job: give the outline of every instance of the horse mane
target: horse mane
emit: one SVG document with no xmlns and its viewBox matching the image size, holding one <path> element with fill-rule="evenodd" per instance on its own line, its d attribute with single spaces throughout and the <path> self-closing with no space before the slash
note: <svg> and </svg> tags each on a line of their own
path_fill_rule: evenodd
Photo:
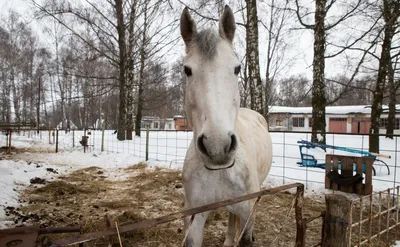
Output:
<svg viewBox="0 0 400 247">
<path fill-rule="evenodd" d="M 217 45 L 220 41 L 220 37 L 218 33 L 214 30 L 210 29 L 206 29 L 197 33 L 195 44 L 198 48 L 199 52 L 203 57 L 204 58 L 210 60 L 214 58 L 217 54 Z"/>
</svg>

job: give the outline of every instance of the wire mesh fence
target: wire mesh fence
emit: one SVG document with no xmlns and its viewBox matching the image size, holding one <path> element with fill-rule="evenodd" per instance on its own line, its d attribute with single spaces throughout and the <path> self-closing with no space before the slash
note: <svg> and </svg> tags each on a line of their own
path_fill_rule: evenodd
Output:
<svg viewBox="0 0 400 247">
<path fill-rule="evenodd" d="M 25 146 L 29 141 L 35 143 L 29 148 L 34 149 L 40 149 L 47 152 L 64 151 L 103 152 L 109 154 L 118 153 L 129 154 L 144 160 L 148 159 L 150 162 L 163 163 L 170 167 L 177 168 L 182 167 L 186 152 L 193 136 L 192 131 L 170 131 L 142 130 L 140 136 L 133 135 L 132 140 L 118 141 L 115 130 L 79 130 L 69 131 L 43 130 L 38 133 L 34 131 L 22 131 L 13 134 L 13 144 Z M 324 183 L 325 171 L 323 169 L 299 165 L 301 159 L 298 140 L 311 141 L 311 132 L 293 132 L 271 131 L 273 146 L 273 164 L 269 176 L 275 178 L 276 185 L 298 182 L 304 183 L 307 188 L 321 187 Z M 387 165 L 377 162 L 373 163 L 377 174 L 373 177 L 374 191 L 381 190 L 400 185 L 400 177 L 398 168 L 399 160 L 399 135 L 394 135 L 392 140 L 380 135 L 380 153 L 390 155 L 391 159 L 381 158 Z M 326 142 L 332 145 L 345 147 L 357 150 L 368 151 L 368 135 L 345 134 L 339 133 L 327 133 Z M 307 149 L 303 152 L 311 153 L 323 163 L 327 154 L 335 154 L 350 155 L 345 151 L 330 149 L 323 150 L 317 149 Z M 0 136 L 0 145 L 6 145 L 7 136 L 3 132 Z M 86 145 L 82 145 L 82 140 L 86 137 L 87 141 Z"/>
<path fill-rule="evenodd" d="M 392 246 L 393 242 L 398 239 L 399 230 L 398 227 L 400 225 L 399 220 L 399 186 L 382 191 L 377 192 L 366 196 L 355 199 L 351 202 L 349 229 L 349 246 Z"/>
</svg>

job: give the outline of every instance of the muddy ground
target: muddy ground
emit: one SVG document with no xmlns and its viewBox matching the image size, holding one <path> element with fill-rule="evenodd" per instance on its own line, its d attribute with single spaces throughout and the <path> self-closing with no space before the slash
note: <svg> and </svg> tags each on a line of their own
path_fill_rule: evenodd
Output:
<svg viewBox="0 0 400 247">
<path fill-rule="evenodd" d="M 182 210 L 184 205 L 183 201 L 184 195 L 182 184 L 181 172 L 164 169 L 149 169 L 146 164 L 138 164 L 125 169 L 121 172 L 126 173 L 125 179 L 117 181 L 110 179 L 107 171 L 99 167 L 91 167 L 76 171 L 66 176 L 59 176 L 56 180 L 39 184 L 34 183 L 20 196 L 24 206 L 17 209 L 9 208 L 8 213 L 15 218 L 16 225 L 65 226 L 81 226 L 85 233 L 105 229 L 105 214 L 109 217 L 112 227 L 117 222 L 119 226 L 165 215 Z M 263 197 L 257 207 L 255 230 L 256 246 L 294 246 L 296 232 L 293 203 L 294 191 L 291 191 Z M 122 246 L 180 246 L 184 235 L 182 219 L 150 228 L 122 235 Z M 222 246 L 227 225 L 227 212 L 213 212 L 206 224 L 204 246 Z M 321 220 L 320 218 L 308 224 L 307 237 L 307 246 L 316 246 L 321 240 Z M 324 203 L 306 197 L 304 207 L 304 217 L 308 218 L 319 215 L 324 209 Z M 108 246 L 109 239 L 101 239 L 96 241 L 89 242 L 86 246 Z M 65 238 L 71 235 L 50 235 L 46 238 Z M 114 236 L 111 240 L 113 246 L 119 246 L 118 238 Z"/>
</svg>

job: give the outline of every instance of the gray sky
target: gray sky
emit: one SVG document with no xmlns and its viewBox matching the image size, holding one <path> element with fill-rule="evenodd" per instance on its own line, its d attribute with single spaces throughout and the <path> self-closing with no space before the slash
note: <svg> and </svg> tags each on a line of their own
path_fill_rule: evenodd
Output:
<svg viewBox="0 0 400 247">
<path fill-rule="evenodd" d="M 281 73 L 281 77 L 285 77 L 290 75 L 305 74 L 310 80 L 312 77 L 312 67 L 311 67 L 313 55 L 313 33 L 309 30 L 300 30 L 293 33 L 292 37 L 289 37 L 290 47 L 289 47 L 284 59 L 293 60 L 290 65 L 285 68 Z M 32 13 L 34 9 L 27 0 L 0 0 L 0 15 L 1 19 L 5 18 L 9 9 L 13 9 L 19 13 L 23 19 L 31 23 L 32 28 L 38 36 L 40 43 L 44 46 L 50 46 L 51 42 L 46 34 L 43 34 L 43 22 L 40 23 L 32 18 Z M 344 72 L 344 67 L 345 62 L 343 57 L 338 57 L 338 58 L 326 60 L 326 76 L 332 76 Z M 265 29 L 259 27 L 260 37 L 260 63 L 262 78 L 265 78 L 266 46 Z M 175 49 L 168 57 L 170 61 L 174 61 L 182 55 L 184 51 L 183 43 L 181 40 Z M 239 12 L 235 16 L 237 20 L 241 17 Z M 244 27 L 238 27 L 238 30 L 243 29 L 241 32 L 243 35 Z M 243 47 L 243 43 L 242 45 L 235 44 L 237 48 Z M 236 37 L 236 43 L 240 42 Z M 179 3 L 177 8 L 179 11 Z M 174 60 L 170 58 L 174 56 Z M 334 34 L 339 36 L 341 34 Z"/>
</svg>

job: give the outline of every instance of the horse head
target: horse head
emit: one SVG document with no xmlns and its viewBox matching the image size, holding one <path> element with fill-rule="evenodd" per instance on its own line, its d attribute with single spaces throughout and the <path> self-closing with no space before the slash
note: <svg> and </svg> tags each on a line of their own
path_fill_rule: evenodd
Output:
<svg viewBox="0 0 400 247">
<path fill-rule="evenodd" d="M 237 118 L 240 102 L 238 82 L 238 75 L 240 72 L 240 63 L 233 49 L 233 41 L 236 27 L 233 12 L 227 5 L 219 21 L 219 32 L 209 29 L 198 32 L 196 25 L 187 8 L 184 9 L 181 16 L 180 25 L 181 35 L 184 41 L 186 48 L 186 55 L 184 59 L 184 71 L 186 75 L 186 88 L 185 103 L 186 113 L 189 121 L 193 127 L 196 151 L 202 159 L 206 168 L 213 170 L 228 168 L 234 165 L 239 140 L 235 132 L 235 123 Z"/>
</svg>

